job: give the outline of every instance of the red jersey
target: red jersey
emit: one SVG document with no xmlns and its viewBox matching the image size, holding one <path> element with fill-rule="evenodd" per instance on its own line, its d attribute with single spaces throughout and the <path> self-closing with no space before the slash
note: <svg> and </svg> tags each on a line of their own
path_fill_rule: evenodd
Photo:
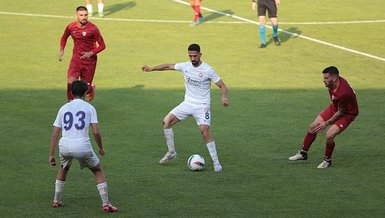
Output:
<svg viewBox="0 0 385 218">
<path fill-rule="evenodd" d="M 96 54 L 100 52 L 105 49 L 105 45 L 104 40 L 99 30 L 93 23 L 89 22 L 83 27 L 78 27 L 77 22 L 73 22 L 66 27 L 64 32 L 61 38 L 60 45 L 61 49 L 64 50 L 67 40 L 70 35 L 73 39 L 74 45 L 73 50 L 73 54 L 72 59 L 78 61 L 95 62 L 97 58 Z M 95 54 L 88 59 L 79 59 L 85 52 L 89 52 L 91 51 Z M 98 46 L 95 45 L 97 41 Z"/>
<path fill-rule="evenodd" d="M 357 116 L 359 112 L 358 105 L 355 92 L 354 91 L 345 79 L 341 77 L 339 77 L 340 84 L 339 85 L 336 91 L 331 90 L 333 89 L 329 89 L 330 99 L 332 100 L 332 104 L 337 111 L 339 107 L 345 109 L 347 114 Z"/>
</svg>

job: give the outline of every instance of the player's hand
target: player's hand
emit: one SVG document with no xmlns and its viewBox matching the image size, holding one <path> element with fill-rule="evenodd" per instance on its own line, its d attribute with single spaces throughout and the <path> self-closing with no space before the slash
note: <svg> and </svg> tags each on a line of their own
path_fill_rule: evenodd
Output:
<svg viewBox="0 0 385 218">
<path fill-rule="evenodd" d="M 93 57 L 93 52 L 92 51 L 90 52 L 84 52 L 82 56 L 79 58 L 83 59 L 87 59 L 91 57 L 92 55 Z"/>
<path fill-rule="evenodd" d="M 60 52 L 59 50 L 59 55 L 58 60 L 61 61 L 63 60 L 64 52 L 62 49 Z"/>
<path fill-rule="evenodd" d="M 104 157 L 105 153 L 104 149 L 99 149 L 99 153 L 102 157 L 103 155 Z"/>
<path fill-rule="evenodd" d="M 256 2 L 252 2 L 252 7 L 251 5 L 252 10 L 254 10 L 255 12 L 256 6 Z"/>
<path fill-rule="evenodd" d="M 152 71 L 152 68 L 146 65 L 142 67 L 142 71 L 148 72 Z"/>
<path fill-rule="evenodd" d="M 221 97 L 221 100 L 224 107 L 228 107 L 229 103 L 228 102 L 228 98 L 226 97 Z"/>
<path fill-rule="evenodd" d="M 280 0 L 275 0 L 276 7 L 277 6 L 280 4 Z"/>
<path fill-rule="evenodd" d="M 53 166 L 57 165 L 56 164 L 56 161 L 54 156 L 49 156 L 49 163 Z"/>
</svg>

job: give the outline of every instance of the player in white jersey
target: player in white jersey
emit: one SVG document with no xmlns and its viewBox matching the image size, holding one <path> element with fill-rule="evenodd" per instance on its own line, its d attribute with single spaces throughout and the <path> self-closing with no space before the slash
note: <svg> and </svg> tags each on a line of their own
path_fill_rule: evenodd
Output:
<svg viewBox="0 0 385 218">
<path fill-rule="evenodd" d="M 59 142 L 59 153 L 61 165 L 56 176 L 54 201 L 52 207 L 57 208 L 62 206 L 61 198 L 61 194 L 63 190 L 67 174 L 71 166 L 73 158 L 79 161 L 81 168 L 87 167 L 94 173 L 99 193 L 102 200 L 102 207 L 105 212 L 116 212 L 117 208 L 111 205 L 108 198 L 108 187 L 100 164 L 99 159 L 93 150 L 90 142 L 89 133 L 89 127 L 91 127 L 96 142 L 98 146 L 100 155 L 104 155 L 105 153 L 102 143 L 101 135 L 98 126 L 97 114 L 95 108 L 90 104 L 83 100 L 88 89 L 88 85 L 85 82 L 76 80 L 72 84 L 72 95 L 74 96 L 74 100 L 62 106 L 59 111 L 53 125 L 53 130 L 51 140 L 49 162 L 52 166 L 56 166 L 55 152 L 60 132 L 62 136 Z"/>
<path fill-rule="evenodd" d="M 216 145 L 210 131 L 211 114 L 210 109 L 210 90 L 211 82 L 215 83 L 221 90 L 221 100 L 224 107 L 228 107 L 228 91 L 226 86 L 214 70 L 214 69 L 200 59 L 202 54 L 200 51 L 200 46 L 197 44 L 191 44 L 188 48 L 188 54 L 191 62 L 186 62 L 174 64 L 162 64 L 154 67 L 150 67 L 146 65 L 142 67 L 142 70 L 146 72 L 154 71 L 173 70 L 181 71 L 184 76 L 186 91 L 184 101 L 168 113 L 163 120 L 163 127 L 167 145 L 168 151 L 159 162 L 159 163 L 163 164 L 176 157 L 176 154 L 174 142 L 174 136 L 172 126 L 180 121 L 184 120 L 189 116 L 193 116 L 196 121 L 209 152 L 212 159 L 215 172 L 221 172 L 222 168 L 217 155 Z"/>
</svg>

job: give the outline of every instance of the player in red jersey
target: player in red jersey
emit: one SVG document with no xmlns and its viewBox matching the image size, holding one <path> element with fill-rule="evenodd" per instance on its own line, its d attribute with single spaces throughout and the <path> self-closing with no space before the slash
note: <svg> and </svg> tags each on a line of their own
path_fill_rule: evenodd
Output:
<svg viewBox="0 0 385 218">
<path fill-rule="evenodd" d="M 200 10 L 201 2 L 203 0 L 190 0 L 190 2 L 191 6 L 194 11 L 194 17 L 193 22 L 189 25 L 191 26 L 195 26 L 203 22 L 203 17 Z"/>
<path fill-rule="evenodd" d="M 87 93 L 87 98 L 90 102 L 94 96 L 94 86 L 92 83 L 95 72 L 97 60 L 97 54 L 104 50 L 106 47 L 102 36 L 98 28 L 92 23 L 88 21 L 88 13 L 87 8 L 83 6 L 79 6 L 76 10 L 77 21 L 69 24 L 65 29 L 60 42 L 59 61 L 63 61 L 64 50 L 69 36 L 73 37 L 74 45 L 72 58 L 69 66 L 67 78 L 67 98 L 70 102 L 73 98 L 71 91 L 71 86 L 72 82 L 79 79 L 86 82 L 89 86 L 89 89 Z"/>
<path fill-rule="evenodd" d="M 306 160 L 308 157 L 307 153 L 311 145 L 314 141 L 316 139 L 317 133 L 321 132 L 327 128 L 330 124 L 331 126 L 326 133 L 326 144 L 324 161 L 317 168 L 326 168 L 332 165 L 331 159 L 335 144 L 334 138 L 339 134 L 346 129 L 359 113 L 358 105 L 356 95 L 354 91 L 343 77 L 339 76 L 339 72 L 337 68 L 333 66 L 330 66 L 323 70 L 323 81 L 328 89 L 332 103 L 320 113 L 310 126 L 307 135 L 306 135 L 300 152 L 288 159 L 293 161 L 300 160 Z"/>
</svg>

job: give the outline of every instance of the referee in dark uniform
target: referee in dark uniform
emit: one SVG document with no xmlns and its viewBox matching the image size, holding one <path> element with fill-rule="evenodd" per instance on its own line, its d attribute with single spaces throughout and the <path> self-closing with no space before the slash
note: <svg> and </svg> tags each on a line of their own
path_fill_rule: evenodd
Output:
<svg viewBox="0 0 385 218">
<path fill-rule="evenodd" d="M 257 9 L 259 20 L 259 30 L 261 41 L 261 45 L 258 47 L 263 48 L 267 47 L 266 46 L 265 28 L 266 20 L 266 11 L 268 12 L 268 16 L 270 19 L 272 23 L 273 33 L 273 39 L 276 46 L 279 46 L 280 44 L 277 33 L 278 31 L 277 7 L 280 3 L 280 0 L 252 0 L 252 8 L 254 11 L 257 5 Z"/>
</svg>

